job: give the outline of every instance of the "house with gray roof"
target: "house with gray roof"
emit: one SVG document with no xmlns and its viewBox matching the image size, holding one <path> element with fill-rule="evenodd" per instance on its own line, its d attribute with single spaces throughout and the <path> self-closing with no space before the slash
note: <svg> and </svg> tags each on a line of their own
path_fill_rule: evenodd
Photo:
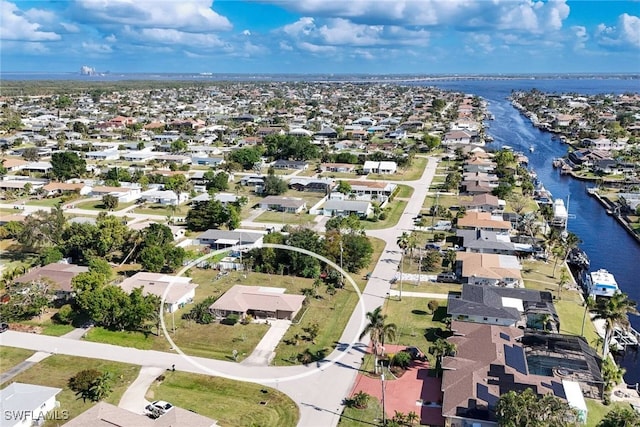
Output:
<svg viewBox="0 0 640 427">
<path fill-rule="evenodd" d="M 511 242 L 509 234 L 507 233 L 485 230 L 478 230 L 458 229 L 456 235 L 460 242 L 459 246 L 464 247 L 467 252 L 486 253 L 513 255 L 517 252 L 515 244 Z"/>
<path fill-rule="evenodd" d="M 469 322 L 482 323 L 505 326 L 513 326 L 548 330 L 557 332 L 560 326 L 559 318 L 555 309 L 551 293 L 547 291 L 540 291 L 528 289 L 499 287 L 464 284 L 461 292 L 453 292 L 449 294 L 447 312 L 455 320 Z M 550 317 L 546 325 L 542 324 L 548 314 Z"/>
<path fill-rule="evenodd" d="M 210 229 L 197 236 L 194 243 L 202 245 L 206 245 L 210 246 L 214 249 L 222 249 L 228 247 L 239 245 L 250 245 L 261 246 L 263 240 L 264 234 L 255 232 L 251 232 L 236 230 L 228 230 Z"/>
<path fill-rule="evenodd" d="M 274 210 L 282 212 L 293 213 L 299 213 L 306 209 L 306 201 L 300 198 L 276 196 L 268 196 L 259 202 L 260 209 L 269 210 Z"/>
<path fill-rule="evenodd" d="M 371 202 L 359 200 L 347 200 L 329 199 L 323 207 L 323 216 L 348 216 L 353 214 L 363 218 L 365 218 L 371 215 L 373 211 Z"/>
</svg>

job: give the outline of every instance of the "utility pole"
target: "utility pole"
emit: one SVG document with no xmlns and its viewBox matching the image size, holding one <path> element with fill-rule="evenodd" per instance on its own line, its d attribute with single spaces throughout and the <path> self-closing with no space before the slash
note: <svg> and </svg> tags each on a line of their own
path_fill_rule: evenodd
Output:
<svg viewBox="0 0 640 427">
<path fill-rule="evenodd" d="M 401 269 L 400 280 L 399 300 L 401 301 L 402 299 L 403 279 L 403 266 L 404 262 L 405 250 L 404 248 L 401 248 L 402 252 L 400 264 Z"/>
<path fill-rule="evenodd" d="M 343 269 L 343 245 L 341 240 L 339 244 L 340 248 L 340 266 L 341 270 Z M 345 286 L 344 285 L 343 281 L 344 279 L 343 272 L 341 271 L 340 274 L 341 275 L 340 282 L 341 287 Z"/>
<path fill-rule="evenodd" d="M 419 255 L 418 274 L 418 278 L 417 285 L 419 286 L 421 283 L 421 273 L 422 255 L 422 248 L 419 248 Z"/>
<path fill-rule="evenodd" d="M 385 381 L 384 370 L 381 375 L 382 387 L 382 425 L 385 426 L 386 424 L 385 404 Z"/>
</svg>

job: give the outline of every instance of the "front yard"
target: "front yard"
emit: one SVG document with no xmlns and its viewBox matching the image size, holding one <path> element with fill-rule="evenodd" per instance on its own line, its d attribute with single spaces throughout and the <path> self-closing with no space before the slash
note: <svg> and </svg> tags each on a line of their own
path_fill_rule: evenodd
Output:
<svg viewBox="0 0 640 427">
<path fill-rule="evenodd" d="M 415 157 L 412 161 L 411 165 L 407 168 L 399 167 L 397 172 L 394 174 L 369 174 L 368 179 L 376 180 L 395 181 L 414 181 L 421 178 L 429 159 L 422 157 Z"/>
<path fill-rule="evenodd" d="M 0 373 L 6 372 L 13 367 L 22 362 L 34 354 L 34 351 L 19 348 L 0 346 Z"/>
<path fill-rule="evenodd" d="M 156 400 L 163 400 L 168 401 L 177 406 L 216 420 L 219 425 L 279 427 L 296 426 L 299 418 L 299 412 L 297 406 L 289 397 L 275 389 L 248 382 L 234 381 L 222 378 L 179 372 L 167 372 L 163 381 L 159 382 L 154 382 L 147 392 L 146 398 L 151 401 Z"/>
</svg>

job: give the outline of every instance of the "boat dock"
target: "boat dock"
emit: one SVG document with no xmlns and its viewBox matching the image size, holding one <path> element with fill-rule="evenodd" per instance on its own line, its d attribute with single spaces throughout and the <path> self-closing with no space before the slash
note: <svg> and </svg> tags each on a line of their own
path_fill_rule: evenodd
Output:
<svg viewBox="0 0 640 427">
<path fill-rule="evenodd" d="M 628 329 L 619 328 L 619 327 L 614 328 L 613 333 L 612 342 L 620 351 L 625 350 L 629 347 L 638 347 L 640 340 L 640 332 L 637 331 L 630 326 L 629 325 Z"/>
</svg>

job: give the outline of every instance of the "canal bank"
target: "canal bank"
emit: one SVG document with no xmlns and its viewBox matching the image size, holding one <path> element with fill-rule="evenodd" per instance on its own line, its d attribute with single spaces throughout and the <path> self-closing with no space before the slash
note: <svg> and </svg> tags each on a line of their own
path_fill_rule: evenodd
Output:
<svg viewBox="0 0 640 427">
<path fill-rule="evenodd" d="M 590 258 L 592 271 L 603 268 L 614 274 L 621 290 L 640 303 L 640 288 L 637 284 L 637 279 L 640 275 L 640 245 L 613 216 L 608 215 L 598 201 L 587 193 L 588 182 L 579 181 L 554 169 L 551 161 L 566 154 L 567 145 L 552 134 L 538 129 L 515 109 L 507 99 L 513 90 L 528 90 L 535 88 L 544 92 L 593 94 L 598 93 L 609 93 L 640 92 L 640 81 L 623 79 L 565 79 L 527 80 L 523 79 L 507 81 L 478 81 L 439 83 L 435 85 L 441 88 L 479 95 L 489 102 L 489 112 L 495 117 L 486 132 L 495 140 L 486 147 L 497 149 L 506 144 L 528 155 L 530 167 L 534 169 L 539 179 L 555 198 L 566 200 L 569 195 L 571 202 L 569 213 L 573 217 L 569 220 L 568 229 L 582 239 L 580 246 Z M 640 381 L 640 365 L 637 352 L 629 352 L 618 362 L 627 370 L 624 378 L 627 383 L 634 384 Z M 631 315 L 630 321 L 635 330 L 640 330 L 640 317 Z M 535 152 L 528 152 L 531 146 L 535 147 Z"/>
</svg>

